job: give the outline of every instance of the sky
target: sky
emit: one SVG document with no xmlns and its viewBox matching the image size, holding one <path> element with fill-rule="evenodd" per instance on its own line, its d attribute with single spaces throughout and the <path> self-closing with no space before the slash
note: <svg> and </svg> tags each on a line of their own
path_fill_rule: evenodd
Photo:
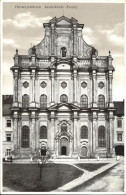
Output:
<svg viewBox="0 0 126 195">
<path fill-rule="evenodd" d="M 3 3 L 3 62 L 2 67 L 3 85 L 2 94 L 13 94 L 13 78 L 12 73 L 9 68 L 14 65 L 13 58 L 16 48 L 19 50 L 19 55 L 27 55 L 30 47 L 39 43 L 44 37 L 44 32 L 43 23 L 47 23 L 52 18 L 56 16 L 57 18 L 63 15 L 69 18 L 73 17 L 77 19 L 80 24 L 84 24 L 83 35 L 84 40 L 89 44 L 95 47 L 98 51 L 98 56 L 107 56 L 110 49 L 113 60 L 113 65 L 115 69 L 113 76 L 113 101 L 123 101 L 124 97 L 124 4 L 122 3 L 73 3 L 29 3 L 10 3 L 5 2 L 7 3 Z M 57 8 L 54 6 L 59 6 Z"/>
</svg>

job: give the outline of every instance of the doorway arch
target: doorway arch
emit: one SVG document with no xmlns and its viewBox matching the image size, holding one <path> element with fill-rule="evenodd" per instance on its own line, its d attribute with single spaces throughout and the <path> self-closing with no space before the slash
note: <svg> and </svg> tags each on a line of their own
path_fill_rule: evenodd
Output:
<svg viewBox="0 0 126 195">
<path fill-rule="evenodd" d="M 68 156 L 69 154 L 69 141 L 67 137 L 62 137 L 60 140 L 60 155 L 64 155 Z"/>
</svg>

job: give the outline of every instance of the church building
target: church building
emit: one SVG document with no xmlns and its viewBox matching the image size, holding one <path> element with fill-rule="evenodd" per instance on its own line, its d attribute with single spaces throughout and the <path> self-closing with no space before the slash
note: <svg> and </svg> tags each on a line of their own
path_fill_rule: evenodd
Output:
<svg viewBox="0 0 126 195">
<path fill-rule="evenodd" d="M 59 18 L 55 17 L 48 22 L 50 23 L 44 23 L 45 33 L 44 39 L 37 45 L 29 49 L 28 54 L 24 55 L 20 55 L 17 49 L 14 58 L 14 65 L 11 69 L 13 73 L 14 84 L 12 109 L 13 123 L 13 150 L 16 157 L 27 157 L 38 152 L 42 152 L 43 148 L 50 150 L 55 158 L 68 158 L 87 157 L 95 157 L 98 155 L 102 157 L 113 157 L 114 153 L 114 112 L 115 110 L 112 98 L 112 85 L 114 68 L 112 64 L 112 59 L 110 51 L 107 56 L 98 56 L 98 51 L 93 47 L 89 45 L 83 40 L 82 33 L 84 25 L 79 23 L 74 17 L 70 19 L 64 16 Z"/>
</svg>

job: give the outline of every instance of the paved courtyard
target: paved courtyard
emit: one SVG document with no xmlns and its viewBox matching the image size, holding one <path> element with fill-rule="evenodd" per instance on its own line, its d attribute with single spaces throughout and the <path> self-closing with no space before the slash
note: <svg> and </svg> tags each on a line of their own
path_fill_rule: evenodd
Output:
<svg viewBox="0 0 126 195">
<path fill-rule="evenodd" d="M 85 184 L 81 185 L 81 186 L 76 188 L 76 189 L 73 190 L 76 192 L 123 192 L 124 190 L 124 161 L 121 161 L 121 162 L 110 170 L 108 171 L 98 178 L 93 180 L 93 181 L 89 182 L 85 187 Z"/>
</svg>

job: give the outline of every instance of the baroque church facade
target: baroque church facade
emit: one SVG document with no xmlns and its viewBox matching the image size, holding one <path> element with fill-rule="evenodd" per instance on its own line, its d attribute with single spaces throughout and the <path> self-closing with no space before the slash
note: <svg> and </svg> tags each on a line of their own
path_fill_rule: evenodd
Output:
<svg viewBox="0 0 126 195">
<path fill-rule="evenodd" d="M 95 157 L 98 155 L 104 157 L 112 157 L 114 154 L 114 112 L 115 110 L 112 98 L 112 85 L 114 66 L 113 68 L 111 53 L 109 52 L 108 56 L 98 56 L 98 51 L 93 47 L 89 45 L 83 40 L 82 35 L 83 24 L 79 24 L 75 18 L 70 19 L 64 16 L 58 18 L 55 17 L 43 25 L 45 29 L 45 37 L 39 44 L 30 48 L 27 55 L 19 55 L 18 50 L 17 49 L 14 58 L 14 65 L 11 69 L 13 73 L 14 84 L 13 104 L 11 109 L 13 114 L 13 148 L 15 156 L 19 157 L 21 156 L 26 157 L 39 151 L 40 153 L 44 150 L 50 150 L 55 158 L 60 158 L 65 157 L 69 158 L 84 157 Z"/>
</svg>

